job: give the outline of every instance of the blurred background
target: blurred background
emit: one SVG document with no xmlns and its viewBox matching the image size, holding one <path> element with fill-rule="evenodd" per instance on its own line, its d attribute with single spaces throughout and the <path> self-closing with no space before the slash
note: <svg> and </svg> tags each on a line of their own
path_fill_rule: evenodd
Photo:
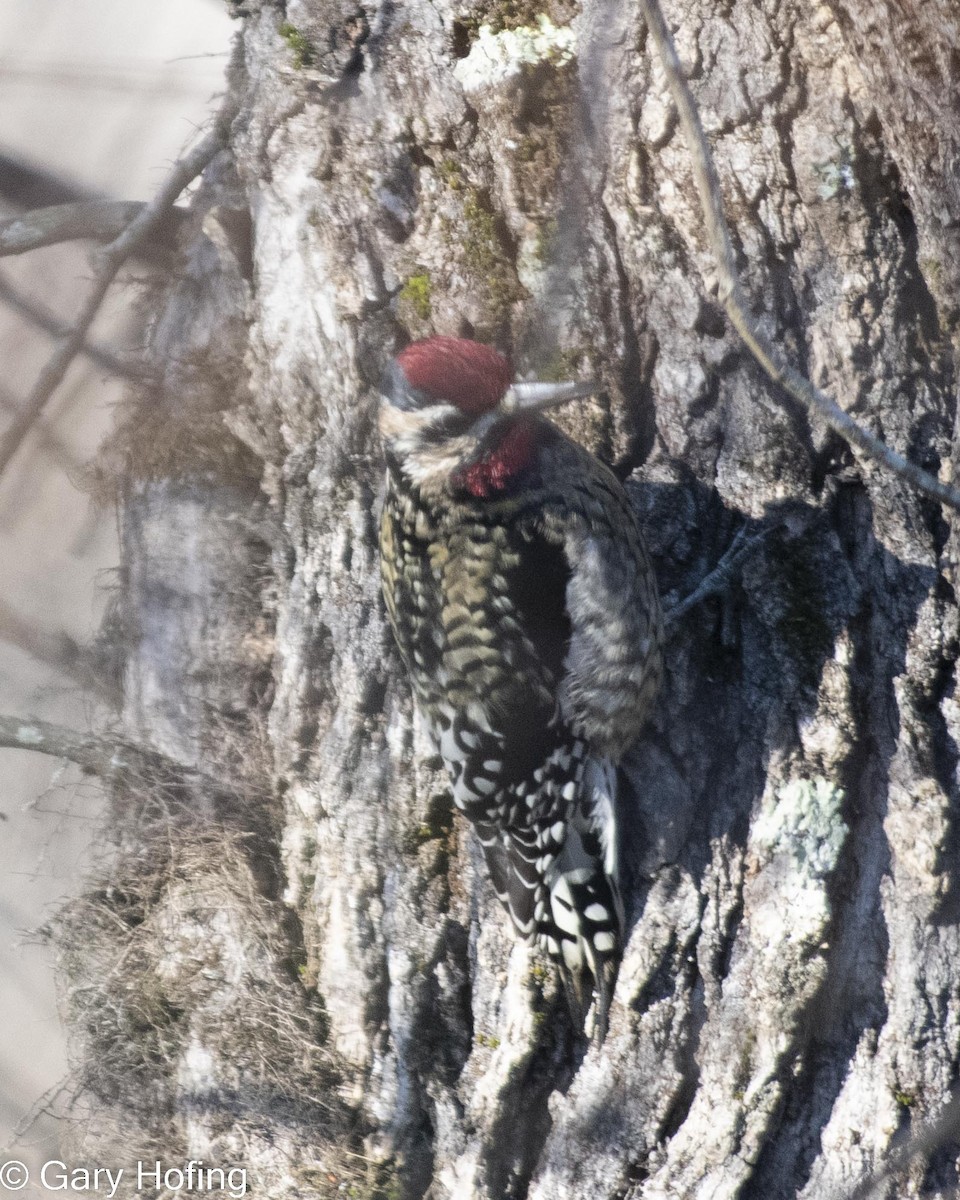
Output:
<svg viewBox="0 0 960 1200">
<path fill-rule="evenodd" d="M 220 93 L 233 29 L 223 0 L 6 0 L 0 7 L 0 219 L 37 207 L 97 196 L 136 200 L 150 199 L 179 153 L 193 141 Z M 115 516 L 90 495 L 90 467 L 125 385 L 94 356 L 79 355 L 45 412 L 0 478 L 0 713 L 39 716 L 76 728 L 88 729 L 97 704 L 78 679 L 76 648 L 92 641 L 109 597 L 117 562 Z M 102 799 L 95 784 L 52 758 L 2 748 L 0 755 L 0 1158 L 18 1157 L 34 1167 L 60 1154 L 67 1130 L 46 1111 L 60 1107 L 57 1094 L 67 1070 L 67 1051 L 58 1019 L 52 960 L 38 933 L 95 860 Z M 87 285 L 89 244 L 71 244 L 0 259 L 0 432 L 23 401 L 55 344 L 50 331 L 74 319 Z M 128 351 L 142 340 L 136 305 L 150 266 L 133 260 L 109 296 L 88 343 L 115 352 Z"/>
</svg>

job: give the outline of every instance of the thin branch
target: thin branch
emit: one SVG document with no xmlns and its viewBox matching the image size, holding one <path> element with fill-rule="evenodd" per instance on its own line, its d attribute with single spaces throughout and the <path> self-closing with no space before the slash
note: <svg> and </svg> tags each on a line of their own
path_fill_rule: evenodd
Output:
<svg viewBox="0 0 960 1200">
<path fill-rule="evenodd" d="M 0 747 L 27 750 L 67 760 L 94 774 L 108 778 L 124 768 L 137 769 L 147 754 L 153 759 L 163 760 L 163 756 L 148 752 L 124 740 L 83 733 L 45 721 L 0 715 Z"/>
<path fill-rule="evenodd" d="M 0 474 L 6 468 L 41 413 L 81 348 L 86 335 L 119 268 L 119 262 L 96 275 L 93 288 L 82 307 L 78 321 L 43 368 L 33 389 L 16 417 L 7 428 L 0 440 Z"/>
<path fill-rule="evenodd" d="M 640 0 L 640 6 L 659 55 L 687 142 L 709 242 L 717 262 L 719 297 L 732 323 L 764 371 L 810 412 L 816 412 L 835 432 L 919 490 L 960 511 L 960 491 L 938 480 L 865 429 L 836 404 L 834 400 L 787 363 L 749 314 L 747 299 L 738 279 L 730 235 L 723 211 L 719 180 L 695 102 L 682 73 L 682 69 L 658 0 Z"/>
<path fill-rule="evenodd" d="M 67 443 L 50 424 L 41 419 L 36 424 L 33 431 L 38 447 L 58 461 L 61 466 L 76 473 L 83 469 L 84 464 Z M 0 410 L 12 414 L 19 412 L 20 404 L 4 386 L 0 383 Z"/>
<path fill-rule="evenodd" d="M 226 122 L 221 116 L 211 131 L 186 155 L 176 163 L 156 195 L 118 237 L 93 257 L 103 271 L 111 265 L 118 267 L 152 232 L 183 191 L 205 168 L 225 144 L 227 131 Z"/>
<path fill-rule="evenodd" d="M 103 242 L 116 239 L 147 207 L 146 202 L 120 201 L 98 199 L 34 209 L 0 222 L 0 256 L 18 255 L 42 247 L 75 240 L 90 239 Z M 172 224 L 183 211 L 172 208 L 167 212 L 167 220 Z"/>
<path fill-rule="evenodd" d="M 74 324 L 43 368 L 20 413 L 0 438 L 0 475 L 4 471 L 80 351 L 107 292 L 123 263 L 148 237 L 187 185 L 198 176 L 225 144 L 227 117 L 222 114 L 215 127 L 183 158 L 177 162 L 156 195 L 114 240 L 93 255 L 94 274 L 93 285 Z"/>
<path fill-rule="evenodd" d="M 107 780 L 123 776 L 154 784 L 201 787 L 217 795 L 223 795 L 229 789 L 198 770 L 180 763 L 159 752 L 124 738 L 82 732 L 41 720 L 0 714 L 0 748 L 26 750 L 66 760 L 79 766 L 85 772 Z"/>
<path fill-rule="evenodd" d="M 64 632 L 51 633 L 26 620 L 4 600 L 0 597 L 0 639 L 20 650 L 41 664 L 73 679 L 85 689 L 95 691 L 116 707 L 119 699 L 117 688 L 111 684 L 97 668 L 90 653 Z"/>
<path fill-rule="evenodd" d="M 0 152 L 0 199 L 7 204 L 23 209 L 37 208 L 78 201 L 103 198 L 101 194 L 88 190 L 77 183 L 34 163 Z"/>
<path fill-rule="evenodd" d="M 6 303 L 19 315 L 55 338 L 66 338 L 69 334 L 69 326 L 47 309 L 28 298 L 5 278 L 0 275 L 0 302 Z M 80 352 L 101 368 L 121 378 L 140 380 L 150 377 L 151 372 L 142 361 L 132 359 L 128 361 L 111 349 L 94 343 L 86 342 L 82 345 Z"/>
<path fill-rule="evenodd" d="M 763 529 L 751 536 L 746 534 L 746 526 L 742 526 L 730 546 L 713 569 L 701 582 L 695 590 L 664 613 L 664 621 L 668 634 L 673 632 L 675 626 L 692 609 L 710 597 L 726 592 L 734 575 L 743 563 L 767 538 L 779 526 L 773 526 Z"/>
<path fill-rule="evenodd" d="M 117 203 L 100 193 L 83 188 L 75 182 L 0 152 L 0 201 L 24 212 L 66 205 L 95 203 L 100 202 Z M 185 210 L 175 208 L 169 213 L 174 222 L 163 222 L 138 252 L 137 259 L 145 263 L 165 265 L 175 245 L 176 224 L 185 216 Z"/>
</svg>

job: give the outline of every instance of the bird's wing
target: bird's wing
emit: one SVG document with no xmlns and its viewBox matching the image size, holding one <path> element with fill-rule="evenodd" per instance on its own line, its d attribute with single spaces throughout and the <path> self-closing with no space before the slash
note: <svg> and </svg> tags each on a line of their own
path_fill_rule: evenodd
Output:
<svg viewBox="0 0 960 1200">
<path fill-rule="evenodd" d="M 566 567 L 564 618 L 568 633 L 558 692 L 562 718 L 574 734 L 584 738 L 594 752 L 617 760 L 639 733 L 660 681 L 662 622 L 654 574 L 635 515 L 623 490 L 611 473 L 591 459 L 591 470 L 562 494 L 545 502 L 537 519 L 539 535 L 559 552 Z"/>
</svg>

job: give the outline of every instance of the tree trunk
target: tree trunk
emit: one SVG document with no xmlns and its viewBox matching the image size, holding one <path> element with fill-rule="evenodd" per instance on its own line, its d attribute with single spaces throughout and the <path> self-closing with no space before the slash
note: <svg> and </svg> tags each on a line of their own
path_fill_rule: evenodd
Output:
<svg viewBox="0 0 960 1200">
<path fill-rule="evenodd" d="M 244 1165 L 268 1196 L 757 1198 L 841 1196 L 946 1105 L 960 1059 L 960 852 L 957 845 L 956 548 L 949 517 L 787 403 L 739 344 L 710 293 L 711 264 L 685 146 L 635 3 L 578 11 L 565 0 L 546 5 L 287 0 L 286 10 L 246 0 L 228 88 L 239 105 L 229 149 L 205 175 L 178 275 L 151 302 L 162 388 L 133 402 L 113 446 L 122 483 L 125 733 L 221 779 L 228 796 L 201 796 L 132 777 L 116 792 L 116 861 L 107 884 L 64 915 L 61 931 L 80 1078 L 95 1110 L 86 1148 L 124 1145 L 124 1157 Z M 403 340 L 438 331 L 497 342 L 523 370 L 600 376 L 603 397 L 558 420 L 628 480 L 668 605 L 692 591 L 743 526 L 767 533 L 729 590 L 680 621 L 667 648 L 667 679 L 647 733 L 628 761 L 623 813 L 629 934 L 605 1044 L 587 1046 L 572 1029 L 550 965 L 517 942 L 486 878 L 479 851 L 420 735 L 379 602 L 377 529 L 382 470 L 375 428 L 378 375 Z M 953 0 L 689 0 L 666 9 L 715 153 L 743 278 L 762 326 L 816 383 L 902 453 L 949 479 L 960 341 L 960 106 L 955 85 L 960 27 Z M 887 1196 L 952 1196 L 960 1148 L 951 1130 L 880 1187 Z"/>
</svg>

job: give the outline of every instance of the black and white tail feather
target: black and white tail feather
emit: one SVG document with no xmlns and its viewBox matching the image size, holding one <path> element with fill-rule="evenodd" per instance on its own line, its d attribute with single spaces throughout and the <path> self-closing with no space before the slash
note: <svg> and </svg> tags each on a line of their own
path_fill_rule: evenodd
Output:
<svg viewBox="0 0 960 1200">
<path fill-rule="evenodd" d="M 502 737 L 494 734 L 461 733 L 454 719 L 438 741 L 454 779 L 454 801 L 477 828 L 494 888 L 522 938 L 540 943 L 558 967 L 575 1026 L 584 1027 L 593 990 L 596 994 L 593 1031 L 598 1041 L 604 1040 L 623 937 L 623 906 L 619 888 L 616 812 L 616 770 L 610 762 L 592 757 L 582 739 L 562 739 L 532 773 L 511 780 Z"/>
</svg>

